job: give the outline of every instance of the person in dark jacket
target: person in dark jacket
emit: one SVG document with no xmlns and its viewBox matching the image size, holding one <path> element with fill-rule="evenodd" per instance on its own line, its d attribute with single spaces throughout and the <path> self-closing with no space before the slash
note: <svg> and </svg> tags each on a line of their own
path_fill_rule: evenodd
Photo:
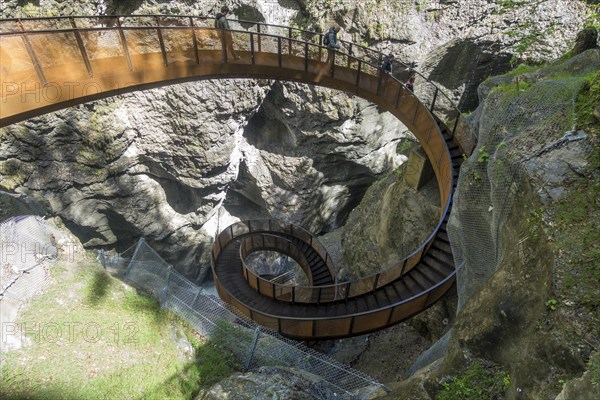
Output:
<svg viewBox="0 0 600 400">
<path fill-rule="evenodd" d="M 340 49 L 340 45 L 337 41 L 337 35 L 340 30 L 340 26 L 336 25 L 331 27 L 327 33 L 326 36 L 325 44 L 328 50 L 328 55 L 326 63 L 328 63 L 333 60 L 333 52 L 338 49 Z"/>
<path fill-rule="evenodd" d="M 226 50 L 228 54 L 233 60 L 237 60 L 240 58 L 236 53 L 233 47 L 233 40 L 231 32 L 227 32 L 230 30 L 229 24 L 227 19 L 227 15 L 230 11 L 227 6 L 223 6 L 220 13 L 217 13 L 215 20 L 215 28 L 222 30 L 222 39 L 225 43 Z"/>
<path fill-rule="evenodd" d="M 336 25 L 331 27 L 330 28 L 327 33 L 327 47 L 331 49 L 339 49 L 340 45 L 337 41 L 337 35 L 340 30 L 340 26 Z"/>
<path fill-rule="evenodd" d="M 394 57 L 392 53 L 388 55 L 384 55 L 381 67 L 383 71 L 389 74 L 393 74 L 393 61 Z"/>
</svg>

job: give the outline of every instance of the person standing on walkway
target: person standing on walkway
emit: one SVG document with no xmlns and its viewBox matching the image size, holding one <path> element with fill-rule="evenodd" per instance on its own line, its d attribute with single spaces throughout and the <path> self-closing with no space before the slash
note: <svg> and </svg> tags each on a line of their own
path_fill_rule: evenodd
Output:
<svg viewBox="0 0 600 400">
<path fill-rule="evenodd" d="M 229 23 L 227 19 L 227 15 L 230 11 L 227 6 L 223 6 L 220 13 L 217 13 L 215 21 L 215 28 L 222 30 L 222 41 L 224 42 L 224 46 L 228 55 L 229 53 L 233 60 L 237 60 L 240 58 L 236 53 L 233 47 L 233 39 L 232 35 L 230 31 Z"/>
<path fill-rule="evenodd" d="M 378 85 L 379 89 L 378 90 L 381 95 L 385 91 L 388 86 L 390 77 L 392 76 L 393 70 L 393 63 L 394 55 L 390 53 L 389 55 L 384 55 L 380 67 L 380 81 Z"/>
<path fill-rule="evenodd" d="M 412 92 L 413 90 L 414 92 L 414 83 L 415 79 L 414 75 L 411 75 L 405 83 L 406 88 Z"/>
<path fill-rule="evenodd" d="M 386 73 L 387 73 L 391 75 L 393 72 L 393 65 L 394 55 L 392 54 L 388 54 L 390 55 L 385 55 L 383 56 L 383 60 L 381 65 L 381 69 Z"/>
<path fill-rule="evenodd" d="M 327 48 L 328 52 L 327 63 L 333 60 L 333 51 L 340 49 L 340 45 L 337 40 L 337 35 L 340 30 L 340 25 L 333 25 L 323 37 L 323 43 Z"/>
</svg>

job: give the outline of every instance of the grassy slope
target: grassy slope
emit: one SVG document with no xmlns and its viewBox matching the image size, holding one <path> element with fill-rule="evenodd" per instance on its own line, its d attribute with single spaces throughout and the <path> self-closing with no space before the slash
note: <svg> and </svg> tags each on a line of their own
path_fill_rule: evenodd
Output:
<svg viewBox="0 0 600 400">
<path fill-rule="evenodd" d="M 116 399 L 140 398 L 171 399 L 187 399 L 231 373 L 237 367 L 231 355 L 215 344 L 202 342 L 187 324 L 171 313 L 161 309 L 155 300 L 138 294 L 131 288 L 108 275 L 95 261 L 89 259 L 84 262 L 69 264 L 57 264 L 52 271 L 54 282 L 44 293 L 29 304 L 19 317 L 19 322 L 27 327 L 30 344 L 5 356 L 0 381 L 0 398 L 7 399 L 23 398 Z M 179 339 L 186 338 L 195 350 L 193 355 L 178 348 Z"/>
</svg>

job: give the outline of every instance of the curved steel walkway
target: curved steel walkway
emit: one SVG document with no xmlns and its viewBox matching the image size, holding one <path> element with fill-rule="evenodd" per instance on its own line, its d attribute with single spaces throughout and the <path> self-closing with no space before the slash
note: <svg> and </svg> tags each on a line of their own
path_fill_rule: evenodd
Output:
<svg viewBox="0 0 600 400">
<path fill-rule="evenodd" d="M 345 52 L 330 52 L 320 45 L 321 34 L 287 27 L 243 21 L 235 22 L 247 30 L 232 30 L 230 36 L 212 28 L 213 19 L 200 17 L 143 15 L 45 18 L 0 20 L 0 127 L 73 105 L 132 91 L 203 79 L 226 78 L 263 78 L 309 83 L 344 91 L 365 98 L 395 115 L 418 139 L 431 162 L 439 188 L 441 210 L 439 224 L 429 238 L 414 254 L 386 270 L 357 281 L 336 285 L 330 259 L 313 237 L 297 227 L 277 228 L 273 222 L 266 229 L 259 221 L 236 224 L 221 233 L 213 248 L 213 270 L 218 291 L 225 300 L 235 305 L 246 315 L 288 336 L 301 339 L 318 339 L 355 335 L 379 329 L 407 318 L 424 309 L 444 294 L 453 285 L 454 273 L 451 253 L 445 234 L 445 220 L 450 207 L 454 181 L 458 173 L 456 167 L 462 158 L 462 147 L 452 141 L 458 126 L 466 127 L 460 113 L 434 84 L 424 79 L 414 90 L 430 99 L 426 106 L 397 79 L 379 70 L 380 52 L 346 42 Z M 243 267 L 240 254 L 267 247 L 267 237 L 281 241 L 270 248 L 289 254 L 303 266 L 313 286 L 304 288 L 264 282 Z M 225 51 L 231 39 L 238 57 Z M 326 267 L 327 273 L 317 270 L 315 262 Z M 300 250 L 291 250 L 290 243 L 295 243 Z M 262 237 L 263 247 L 254 243 Z"/>
</svg>

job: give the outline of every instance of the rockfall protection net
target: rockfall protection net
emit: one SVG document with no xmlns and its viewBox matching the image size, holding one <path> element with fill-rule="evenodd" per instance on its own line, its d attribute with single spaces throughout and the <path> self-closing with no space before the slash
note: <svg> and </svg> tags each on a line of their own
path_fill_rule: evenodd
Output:
<svg viewBox="0 0 600 400">
<path fill-rule="evenodd" d="M 499 235 L 513 205 L 524 171 L 529 167 L 533 167 L 539 157 L 560 147 L 585 138 L 584 132 L 574 132 L 576 97 L 585 80 L 577 77 L 554 78 L 531 84 L 509 77 L 498 77 L 500 84 L 491 90 L 484 105 L 479 107 L 476 112 L 479 122 L 478 144 L 471 156 L 463 163 L 449 223 L 448 230 L 457 268 L 457 283 L 459 299 L 459 309 L 497 269 L 502 256 L 499 252 L 502 248 Z"/>
<path fill-rule="evenodd" d="M 32 216 L 20 216 L 7 219 L 0 224 L 0 301 L 4 299 L 12 299 L 20 302 L 24 302 L 34 296 L 49 280 L 48 261 L 56 259 L 57 251 L 53 230 L 47 222 L 40 217 Z"/>
<path fill-rule="evenodd" d="M 376 391 L 386 388 L 368 376 L 309 348 L 299 342 L 288 339 L 271 330 L 264 328 L 240 314 L 237 310 L 222 301 L 208 290 L 198 286 L 185 278 L 163 260 L 142 238 L 136 246 L 117 256 L 109 256 L 100 251 L 100 259 L 105 268 L 113 275 L 120 276 L 134 286 L 150 294 L 161 302 L 162 306 L 178 314 L 194 327 L 202 336 L 217 339 L 229 349 L 247 370 L 254 370 L 264 366 L 278 366 L 299 369 L 315 375 L 323 380 L 322 399 L 367 399 Z"/>
</svg>

